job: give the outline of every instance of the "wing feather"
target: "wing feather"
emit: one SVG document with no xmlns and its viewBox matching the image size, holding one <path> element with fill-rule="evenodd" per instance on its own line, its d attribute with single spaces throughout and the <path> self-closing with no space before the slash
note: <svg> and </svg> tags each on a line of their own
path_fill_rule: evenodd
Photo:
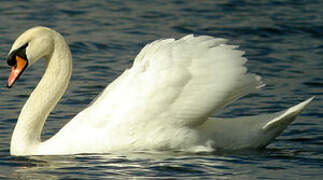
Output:
<svg viewBox="0 0 323 180">
<path fill-rule="evenodd" d="M 244 53 L 235 46 L 226 44 L 227 40 L 208 36 L 198 36 L 188 35 L 178 40 L 172 39 L 158 40 L 146 45 L 137 56 L 132 67 L 124 72 L 117 80 L 109 85 L 100 96 L 88 109 L 95 114 L 101 114 L 103 121 L 107 119 L 110 124 L 119 125 L 122 123 L 136 123 L 136 126 L 160 126 L 167 125 L 183 127 L 184 126 L 194 126 L 202 124 L 212 113 L 219 110 L 232 101 L 253 91 L 262 84 L 260 77 L 249 73 L 244 65 L 248 59 L 242 57 Z"/>
</svg>

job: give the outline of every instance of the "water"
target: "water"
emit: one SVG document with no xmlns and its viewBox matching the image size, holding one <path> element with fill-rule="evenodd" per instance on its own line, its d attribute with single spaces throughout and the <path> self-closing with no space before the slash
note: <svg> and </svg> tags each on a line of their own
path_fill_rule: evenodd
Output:
<svg viewBox="0 0 323 180">
<path fill-rule="evenodd" d="M 2 60 L 0 64 L 0 79 L 3 85 L 0 90 L 0 179 L 89 179 L 112 178 L 126 179 L 131 178 L 171 178 L 186 179 L 190 178 L 215 179 L 317 179 L 323 178 L 323 123 L 322 119 L 323 71 L 323 25 L 323 2 L 318 0 L 282 1 L 191 1 L 178 0 L 168 1 L 87 1 L 83 0 L 65 1 L 58 0 L 50 1 L 29 0 L 25 1 L 2 1 L 0 7 L 0 56 Z M 46 25 L 62 33 L 70 45 L 74 60 L 73 64 L 74 68 L 71 83 L 65 95 L 47 121 L 43 134 L 44 139 L 50 137 L 78 112 L 82 110 L 101 90 L 125 69 L 131 66 L 132 61 L 144 44 L 160 38 L 173 37 L 177 38 L 189 33 L 210 35 L 231 39 L 230 43 L 239 45 L 245 52 L 249 60 L 248 65 L 249 70 L 262 76 L 267 86 L 260 92 L 244 98 L 231 105 L 220 115 L 233 117 L 278 111 L 289 107 L 311 96 L 317 97 L 294 123 L 280 136 L 264 150 L 194 154 L 175 152 L 164 152 L 156 153 L 140 152 L 129 154 L 54 156 L 13 157 L 9 155 L 9 141 L 18 115 L 24 103 L 44 72 L 44 63 L 37 64 L 23 74 L 24 75 L 12 89 L 7 89 L 5 85 L 9 72 L 9 68 L 4 61 L 12 43 L 20 33 L 35 25 Z"/>
</svg>

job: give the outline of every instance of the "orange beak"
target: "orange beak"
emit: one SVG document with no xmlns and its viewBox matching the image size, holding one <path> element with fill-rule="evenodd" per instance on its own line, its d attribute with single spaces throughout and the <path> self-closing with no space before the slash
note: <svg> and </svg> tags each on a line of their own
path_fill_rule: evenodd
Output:
<svg viewBox="0 0 323 180">
<path fill-rule="evenodd" d="M 16 56 L 16 65 L 12 66 L 10 75 L 8 79 L 8 82 L 7 87 L 10 88 L 12 87 L 15 82 L 19 77 L 27 66 L 27 60 L 24 59 L 19 56 Z"/>
</svg>

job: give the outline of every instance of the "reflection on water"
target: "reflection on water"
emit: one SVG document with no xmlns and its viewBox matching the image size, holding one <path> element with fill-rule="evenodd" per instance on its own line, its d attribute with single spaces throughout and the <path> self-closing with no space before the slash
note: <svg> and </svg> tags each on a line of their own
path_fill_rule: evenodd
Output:
<svg viewBox="0 0 323 180">
<path fill-rule="evenodd" d="M 201 177 L 205 179 L 264 179 L 268 178 L 301 179 L 318 179 L 322 172 L 322 146 L 323 142 L 322 107 L 323 84 L 322 71 L 323 38 L 322 15 L 323 2 L 314 0 L 304 1 L 283 0 L 279 1 L 186 1 L 179 0 L 163 1 L 87 1 L 83 0 L 71 1 L 5 1 L 0 4 L 0 56 L 3 61 L 0 65 L 0 79 L 3 85 L 0 89 L 0 179 L 64 179 L 135 178 L 139 177 L 188 178 Z M 13 157 L 9 155 L 10 136 L 21 108 L 44 71 L 44 62 L 36 64 L 30 70 L 26 71 L 15 87 L 8 90 L 5 86 L 9 70 L 4 60 L 11 45 L 20 32 L 37 25 L 50 26 L 63 34 L 71 48 L 73 56 L 73 74 L 68 90 L 46 123 L 43 134 L 44 139 L 50 137 L 78 112 L 82 110 L 108 84 L 126 68 L 130 67 L 135 56 L 145 44 L 159 38 L 173 37 L 177 38 L 189 33 L 210 35 L 230 39 L 232 44 L 240 45 L 241 49 L 246 51 L 246 56 L 249 60 L 247 65 L 250 71 L 262 76 L 267 86 L 259 93 L 251 95 L 229 106 L 221 115 L 232 117 L 272 112 L 285 109 L 315 94 L 316 98 L 301 116 L 273 143 L 266 149 L 257 151 L 235 152 L 220 152 L 201 154 L 192 154 L 173 152 L 118 154 L 62 156 L 51 156 Z"/>
<path fill-rule="evenodd" d="M 35 156 L 20 158 L 22 157 L 12 157 L 7 160 L 14 168 L 4 172 L 3 177 L 26 179 L 58 179 L 91 177 L 96 179 L 101 178 L 112 178 L 122 179 L 125 177 L 150 177 L 171 178 L 175 176 L 189 178 L 199 177 L 232 179 L 233 178 L 245 178 L 249 179 L 256 176 L 260 177 L 268 175 L 280 170 L 287 170 L 291 167 L 296 168 L 292 172 L 300 171 L 301 169 L 294 166 L 289 162 L 302 164 L 304 159 L 295 157 L 295 152 L 284 150 L 267 149 L 267 150 L 232 152 L 222 152 L 210 153 L 192 154 L 177 152 L 139 152 L 135 153 L 118 155 L 112 154 L 90 154 L 67 156 Z M 312 159 L 312 165 L 318 165 L 322 163 L 322 160 L 316 160 Z M 262 161 L 266 158 L 273 162 L 269 165 Z M 257 167 L 257 170 L 249 167 L 251 166 Z M 293 178 L 292 174 L 285 176 Z M 306 152 L 296 152 L 300 154 Z"/>
</svg>

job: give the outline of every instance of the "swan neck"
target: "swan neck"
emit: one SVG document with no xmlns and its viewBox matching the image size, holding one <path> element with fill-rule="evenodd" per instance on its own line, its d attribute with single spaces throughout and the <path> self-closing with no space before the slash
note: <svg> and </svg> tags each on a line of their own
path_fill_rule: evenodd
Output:
<svg viewBox="0 0 323 180">
<path fill-rule="evenodd" d="M 55 32 L 54 35 L 54 48 L 51 54 L 45 57 L 47 64 L 46 70 L 42 78 L 35 89 L 33 91 L 23 107 L 18 119 L 16 127 L 15 127 L 11 142 L 11 154 L 33 154 L 39 144 L 41 144 L 41 131 L 48 116 L 63 95 L 68 85 L 71 76 L 72 66 L 72 57 L 68 46 L 62 36 Z"/>
</svg>

